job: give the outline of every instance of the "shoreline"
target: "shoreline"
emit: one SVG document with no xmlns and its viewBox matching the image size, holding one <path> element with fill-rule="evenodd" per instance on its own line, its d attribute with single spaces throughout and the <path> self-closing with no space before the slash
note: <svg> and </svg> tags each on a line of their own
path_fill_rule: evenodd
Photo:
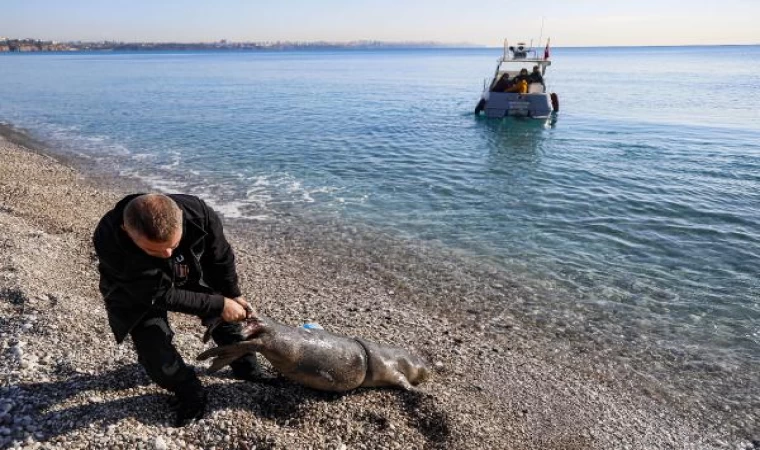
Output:
<svg viewBox="0 0 760 450">
<path fill-rule="evenodd" d="M 41 436 L 37 441 L 67 449 L 104 437 L 103 446 L 141 442 L 150 448 L 158 435 L 174 448 L 184 442 L 195 446 L 228 448 L 246 442 L 277 448 L 338 448 L 342 444 L 351 448 L 433 448 L 627 448 L 722 448 L 721 441 L 732 448 L 758 438 L 747 434 L 757 422 L 739 423 L 728 410 L 720 416 L 720 405 L 704 405 L 700 412 L 687 398 L 684 402 L 658 391 L 657 381 L 636 373 L 633 366 L 623 378 L 617 361 L 606 367 L 593 367 L 606 352 L 593 342 L 576 345 L 583 335 L 569 330 L 559 333 L 529 316 L 521 305 L 546 303 L 545 292 L 528 292 L 496 270 L 485 280 L 451 258 L 437 262 L 435 252 L 371 235 L 327 223 L 305 229 L 304 223 L 258 223 L 224 220 L 237 257 L 242 288 L 262 312 L 289 324 L 316 321 L 332 331 L 400 345 L 418 352 L 440 368 L 418 396 L 388 390 L 361 390 L 339 397 L 309 391 L 284 381 L 270 386 L 238 382 L 216 376 L 201 376 L 212 395 L 212 412 L 203 422 L 181 430 L 169 429 L 163 391 L 146 383 L 129 344 L 116 347 L 105 322 L 89 240 L 94 223 L 134 182 L 102 175 L 99 180 L 69 166 L 71 160 L 53 163 L 43 147 L 27 149 L 0 137 L 0 154 L 4 162 L 0 187 L 0 226 L 9 233 L 4 246 L 0 246 L 0 306 L 10 331 L 1 336 L 3 351 L 13 355 L 1 364 L 0 404 L 22 392 L 28 406 L 14 400 L 5 417 L 28 417 Z M 202 348 L 198 321 L 174 316 L 175 342 L 188 363 Z M 61 426 L 57 416 L 47 410 L 74 411 L 83 419 L 71 426 Z M 16 439 L 18 427 L 12 424 L 10 435 L 0 434 L 0 448 Z M 57 266 L 38 251 L 40 245 L 61 260 Z M 749 416 L 756 401 L 748 398 L 743 416 Z M 77 349 L 91 347 L 88 351 L 64 353 L 59 346 Z M 375 246 L 366 244 L 367 239 L 378 239 Z M 81 383 L 95 393 L 84 394 Z"/>
</svg>

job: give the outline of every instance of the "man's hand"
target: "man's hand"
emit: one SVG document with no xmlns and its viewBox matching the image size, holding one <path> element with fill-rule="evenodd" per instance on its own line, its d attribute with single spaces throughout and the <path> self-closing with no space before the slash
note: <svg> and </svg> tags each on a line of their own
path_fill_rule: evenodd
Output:
<svg viewBox="0 0 760 450">
<path fill-rule="evenodd" d="M 241 305 L 242 306 L 243 306 L 246 311 L 246 318 L 256 317 L 256 312 L 254 309 L 247 301 L 244 296 L 242 296 L 232 299 Z"/>
<path fill-rule="evenodd" d="M 226 322 L 239 322 L 246 319 L 248 313 L 246 309 L 240 302 L 235 299 L 225 298 L 224 299 L 224 306 L 221 314 L 221 318 Z"/>
</svg>

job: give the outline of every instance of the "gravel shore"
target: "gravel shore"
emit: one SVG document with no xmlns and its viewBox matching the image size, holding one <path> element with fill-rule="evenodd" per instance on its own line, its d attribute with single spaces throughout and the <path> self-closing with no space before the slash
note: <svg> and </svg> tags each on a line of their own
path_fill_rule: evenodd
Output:
<svg viewBox="0 0 760 450">
<path fill-rule="evenodd" d="M 124 184 L 105 184 L 49 156 L 0 138 L 0 448 L 227 449 L 659 449 L 760 448 L 760 435 L 740 434 L 717 411 L 696 409 L 659 392 L 656 382 L 591 363 L 594 359 L 564 343 L 569 340 L 534 325 L 521 316 L 519 307 L 542 293 L 521 289 L 514 280 L 472 275 L 451 257 L 435 265 L 433 251 L 379 236 L 373 243 L 362 230 L 283 219 L 277 222 L 229 222 L 226 230 L 236 253 L 243 292 L 264 313 L 291 326 L 315 320 L 331 331 L 401 346 L 423 355 L 434 368 L 434 378 L 414 393 L 380 389 L 360 389 L 342 396 L 317 392 L 289 383 L 267 368 L 267 383 L 233 381 L 228 371 L 206 377 L 202 363 L 195 364 L 210 395 L 210 412 L 205 419 L 181 429 L 173 428 L 167 393 L 151 383 L 137 363 L 130 341 L 119 346 L 113 341 L 97 286 L 97 274 L 90 236 L 98 220 L 124 193 Z M 206 348 L 201 342 L 202 328 L 197 318 L 174 315 L 175 343 L 188 362 Z M 755 424 L 757 411 L 747 410 L 745 424 Z"/>
</svg>

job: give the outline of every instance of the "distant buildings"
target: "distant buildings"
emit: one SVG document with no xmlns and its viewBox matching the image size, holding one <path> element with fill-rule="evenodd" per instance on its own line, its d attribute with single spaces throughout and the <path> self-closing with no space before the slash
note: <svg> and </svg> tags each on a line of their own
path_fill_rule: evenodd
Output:
<svg viewBox="0 0 760 450">
<path fill-rule="evenodd" d="M 72 51 L 77 49 L 69 44 L 50 41 L 45 41 L 30 39 L 16 39 L 0 38 L 0 52 L 40 52 L 63 51 Z"/>
<path fill-rule="evenodd" d="M 90 42 L 84 42 L 78 41 L 61 43 L 53 41 L 44 41 L 32 39 L 18 39 L 0 38 L 0 52 L 53 52 L 76 51 L 187 51 L 210 50 L 230 50 L 241 51 L 261 50 L 278 51 L 287 50 L 354 49 L 361 50 L 370 49 L 405 48 L 455 47 L 433 42 L 391 42 L 373 41 L 327 42 L 319 41 L 311 42 L 270 41 L 260 42 L 229 42 L 225 39 L 216 42 L 206 43 L 157 43 L 145 42 L 129 43 L 108 41 Z"/>
</svg>

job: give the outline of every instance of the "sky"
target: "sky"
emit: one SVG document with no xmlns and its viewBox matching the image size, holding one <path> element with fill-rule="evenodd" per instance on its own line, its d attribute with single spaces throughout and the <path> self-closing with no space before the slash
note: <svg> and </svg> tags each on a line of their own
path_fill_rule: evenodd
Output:
<svg viewBox="0 0 760 450">
<path fill-rule="evenodd" d="M 265 0 L 130 0 L 0 0 L 0 37 L 69 41 L 73 40 L 92 41 L 110 40 L 136 42 L 148 41 L 177 42 L 248 41 L 350 41 L 355 40 L 406 41 L 429 41 L 500 46 L 504 38 L 537 42 L 543 25 L 543 39 L 550 35 L 554 46 L 680 45 L 731 44 L 760 44 L 760 0 L 635 0 L 543 0 L 539 1 L 455 0 Z"/>
</svg>

